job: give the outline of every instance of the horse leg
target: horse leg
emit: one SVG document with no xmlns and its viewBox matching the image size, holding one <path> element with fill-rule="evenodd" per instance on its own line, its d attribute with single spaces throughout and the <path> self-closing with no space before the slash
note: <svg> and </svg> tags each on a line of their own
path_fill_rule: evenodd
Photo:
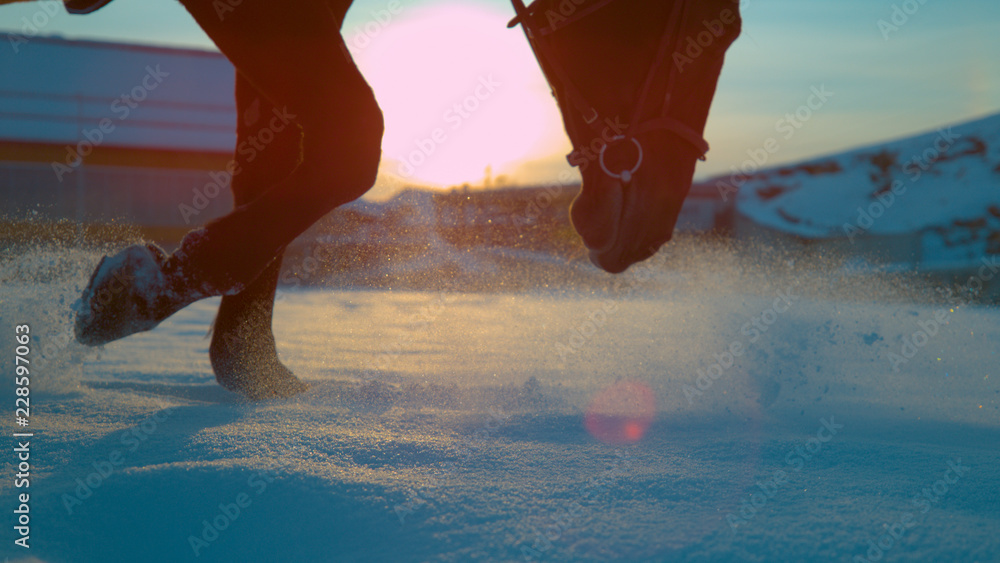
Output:
<svg viewBox="0 0 1000 563">
<path fill-rule="evenodd" d="M 77 304 L 76 337 L 82 344 L 98 345 L 152 328 L 179 309 L 202 298 L 217 295 L 235 295 L 247 289 L 298 235 L 334 208 L 359 197 L 375 183 L 381 153 L 382 115 L 373 93 L 354 64 L 339 31 L 350 0 L 301 0 L 292 4 L 264 0 L 243 0 L 236 5 L 210 0 L 182 0 L 186 8 L 246 80 L 276 109 L 264 117 L 271 129 L 299 128 L 301 136 L 298 164 L 291 173 L 227 215 L 187 234 L 170 257 L 154 245 L 136 245 L 100 262 Z M 258 144 L 247 153 L 266 149 Z M 235 176 L 245 171 L 236 167 L 231 171 Z"/>
<path fill-rule="evenodd" d="M 381 152 L 382 116 L 372 92 L 351 59 L 339 31 L 343 14 L 351 2 L 339 0 L 331 5 L 318 0 L 283 3 L 260 0 L 245 0 L 224 14 L 216 13 L 216 3 L 209 0 L 183 0 L 183 4 L 245 79 L 276 109 L 264 118 L 277 126 L 290 121 L 301 128 L 301 160 L 293 172 L 261 193 L 258 197 L 188 235 L 166 267 L 177 270 L 217 294 L 238 293 L 256 278 L 293 239 L 333 208 L 358 198 L 374 184 Z"/>
<path fill-rule="evenodd" d="M 253 399 L 291 396 L 307 389 L 279 360 L 271 325 L 275 293 L 282 257 L 280 253 L 267 268 L 241 293 L 223 296 L 213 327 L 212 339 L 209 351 L 213 370 L 220 385 Z M 235 207 L 248 204 L 293 171 L 299 162 L 301 134 L 297 127 L 286 127 L 267 134 L 268 144 L 259 152 L 237 151 L 235 158 L 236 168 L 240 173 L 233 175 L 231 184 Z M 237 147 L 250 147 L 259 142 L 257 138 L 268 127 L 268 118 L 275 109 L 243 76 L 236 73 Z"/>
</svg>

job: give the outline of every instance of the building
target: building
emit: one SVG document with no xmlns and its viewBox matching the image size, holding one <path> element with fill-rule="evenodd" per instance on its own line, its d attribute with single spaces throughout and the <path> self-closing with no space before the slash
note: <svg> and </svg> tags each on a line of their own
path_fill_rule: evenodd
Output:
<svg viewBox="0 0 1000 563">
<path fill-rule="evenodd" d="M 0 49 L 0 199 L 6 221 L 16 221 L 30 214 L 51 219 L 67 219 L 82 223 L 100 223 L 120 220 L 146 226 L 193 227 L 230 211 L 232 202 L 224 171 L 235 146 L 234 67 L 217 52 L 71 40 L 50 37 L 16 38 L 0 34 L 5 49 Z"/>
</svg>

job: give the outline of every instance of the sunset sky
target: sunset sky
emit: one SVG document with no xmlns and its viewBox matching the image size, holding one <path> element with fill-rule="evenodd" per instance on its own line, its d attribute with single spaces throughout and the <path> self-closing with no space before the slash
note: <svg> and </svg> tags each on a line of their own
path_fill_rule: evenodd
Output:
<svg viewBox="0 0 1000 563">
<path fill-rule="evenodd" d="M 781 148 L 767 164 L 787 162 L 906 135 L 1000 111 L 1000 68 L 995 59 L 1000 50 L 1000 4 L 992 0 L 911 0 L 907 2 L 743 0 L 744 33 L 729 52 L 705 136 L 712 146 L 708 161 L 699 165 L 699 178 L 729 172 L 770 137 L 778 137 Z M 445 186 L 482 182 L 486 167 L 518 184 L 552 180 L 567 167 L 563 156 L 570 150 L 556 106 L 520 29 L 505 29 L 513 10 L 506 0 L 401 0 L 357 0 L 344 25 L 344 35 L 358 63 L 375 90 L 386 117 L 383 172 L 386 177 L 399 176 L 406 182 Z M 212 44 L 178 3 L 168 0 L 118 0 L 91 16 L 54 15 L 41 32 L 69 37 L 213 49 Z M 789 137 L 775 133 L 780 120 L 806 102 L 815 86 L 834 95 Z M 0 7 L 0 30 L 22 32 L 21 18 L 38 13 L 41 5 L 29 3 Z M 882 33 L 878 20 L 891 21 L 895 4 L 913 12 L 898 29 Z M 423 158 L 411 157 L 421 147 L 432 154 Z"/>
</svg>

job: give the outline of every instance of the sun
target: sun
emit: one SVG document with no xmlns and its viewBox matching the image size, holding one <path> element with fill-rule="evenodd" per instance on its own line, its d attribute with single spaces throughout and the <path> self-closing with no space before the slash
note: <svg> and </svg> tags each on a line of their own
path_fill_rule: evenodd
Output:
<svg viewBox="0 0 1000 563">
<path fill-rule="evenodd" d="M 561 119 L 544 78 L 521 31 L 505 28 L 511 14 L 484 7 L 450 4 L 411 8 L 391 1 L 392 13 L 387 10 L 362 15 L 365 23 L 344 25 L 344 36 L 352 55 L 373 89 L 384 114 L 385 125 L 382 172 L 408 183 L 447 186 L 481 182 L 488 166 L 495 176 L 511 174 L 521 164 L 555 154 L 565 143 Z"/>
</svg>

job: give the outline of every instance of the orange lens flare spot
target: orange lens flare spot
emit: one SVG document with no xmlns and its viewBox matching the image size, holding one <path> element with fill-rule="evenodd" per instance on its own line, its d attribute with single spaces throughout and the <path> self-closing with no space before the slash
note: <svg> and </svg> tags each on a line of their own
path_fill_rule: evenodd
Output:
<svg viewBox="0 0 1000 563">
<path fill-rule="evenodd" d="M 629 421 L 625 424 L 624 431 L 624 436 L 628 442 L 635 442 L 640 440 L 645 431 L 645 429 L 642 425 L 635 421 Z"/>
<path fill-rule="evenodd" d="M 601 442 L 613 445 L 635 443 L 641 440 L 656 415 L 656 404 L 654 392 L 645 384 L 625 380 L 617 383 L 596 394 L 587 409 L 584 422 L 588 432 Z"/>
</svg>

